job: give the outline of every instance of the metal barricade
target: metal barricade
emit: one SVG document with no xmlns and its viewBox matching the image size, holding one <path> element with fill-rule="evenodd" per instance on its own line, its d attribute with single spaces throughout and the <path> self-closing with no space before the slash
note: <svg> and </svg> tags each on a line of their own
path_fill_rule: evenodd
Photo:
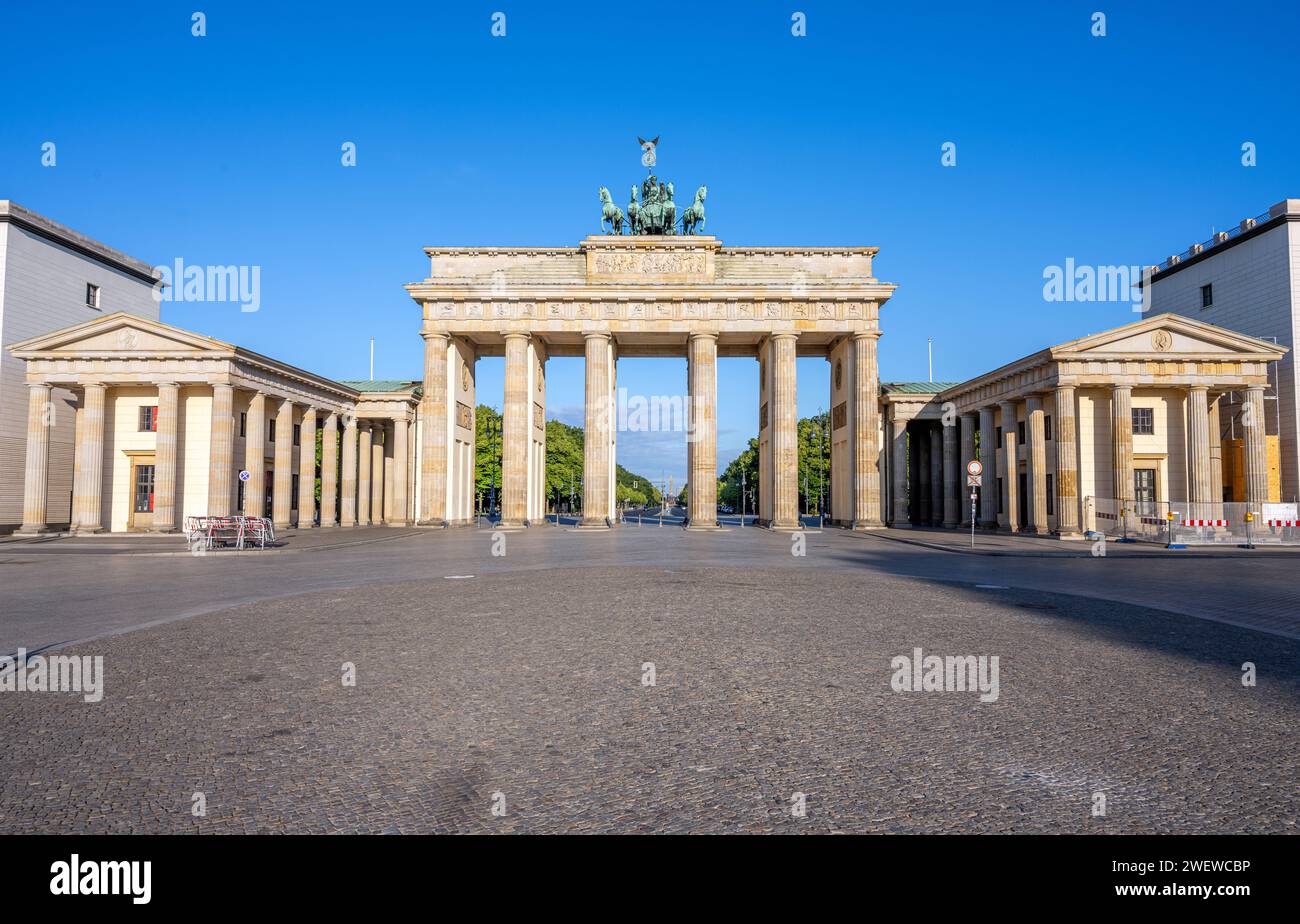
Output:
<svg viewBox="0 0 1300 924">
<path fill-rule="evenodd" d="M 207 551 L 222 548 L 244 549 L 249 546 L 264 549 L 275 542 L 274 528 L 271 520 L 263 517 L 229 516 L 188 516 L 184 518 L 183 530 L 187 544 L 192 551 Z"/>
<path fill-rule="evenodd" d="M 1226 502 L 1193 503 L 1184 501 L 1138 502 L 1091 497 L 1085 498 L 1085 524 L 1090 530 L 1112 539 L 1126 539 L 1180 546 L 1230 545 L 1250 547 L 1260 545 L 1300 545 L 1300 519 L 1293 504 Z"/>
</svg>

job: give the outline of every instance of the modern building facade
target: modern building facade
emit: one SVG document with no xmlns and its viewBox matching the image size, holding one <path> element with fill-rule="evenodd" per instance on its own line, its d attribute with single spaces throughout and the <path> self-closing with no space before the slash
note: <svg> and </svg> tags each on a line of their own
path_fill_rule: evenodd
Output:
<svg viewBox="0 0 1300 924">
<path fill-rule="evenodd" d="M 1171 312 L 1264 339 L 1289 349 L 1270 370 L 1264 405 L 1267 433 L 1278 439 L 1282 499 L 1293 503 L 1300 494 L 1300 411 L 1297 407 L 1297 369 L 1294 350 L 1300 319 L 1300 199 L 1285 199 L 1257 217 L 1247 218 L 1153 267 L 1148 285 L 1150 313 Z M 1242 469 L 1244 395 L 1232 390 L 1221 398 L 1218 424 L 1228 466 Z M 1240 492 L 1240 477 L 1227 487 Z M 1234 493 L 1229 499 L 1245 500 Z"/>
<path fill-rule="evenodd" d="M 6 347 L 33 337 L 119 311 L 156 321 L 159 317 L 155 271 L 147 264 L 7 200 L 0 200 L 0 342 Z M 22 521 L 24 467 L 29 397 L 24 378 L 24 361 L 0 348 L 0 532 L 10 531 Z M 51 422 L 48 444 L 52 473 L 47 493 L 47 523 L 68 524 L 71 518 L 75 395 L 66 388 L 54 387 L 48 397 Z"/>
</svg>

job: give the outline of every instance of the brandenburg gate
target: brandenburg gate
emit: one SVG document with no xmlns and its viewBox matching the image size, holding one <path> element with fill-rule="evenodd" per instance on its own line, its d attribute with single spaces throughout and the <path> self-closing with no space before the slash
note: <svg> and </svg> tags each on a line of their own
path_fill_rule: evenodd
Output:
<svg viewBox="0 0 1300 924">
<path fill-rule="evenodd" d="M 505 355 L 502 526 L 523 526 L 543 520 L 545 505 L 545 376 L 549 357 L 585 356 L 585 451 L 582 527 L 606 527 L 615 523 L 616 370 L 619 357 L 687 356 L 691 426 L 688 443 L 688 527 L 717 528 L 717 357 L 755 357 L 759 363 L 760 524 L 776 529 L 798 529 L 796 356 L 823 356 L 831 363 L 831 522 L 863 530 L 882 525 L 877 351 L 880 309 L 896 288 L 873 277 L 874 247 L 728 247 L 712 236 L 675 233 L 671 217 L 657 235 L 644 215 L 632 218 L 632 234 L 621 234 L 622 212 L 601 192 L 614 233 L 589 236 L 576 247 L 429 247 L 430 277 L 405 287 L 423 311 L 424 357 L 418 523 L 455 526 L 473 521 L 476 358 Z M 651 176 L 641 210 L 672 205 L 672 190 L 660 194 Z M 638 206 L 635 188 L 629 214 Z"/>
</svg>

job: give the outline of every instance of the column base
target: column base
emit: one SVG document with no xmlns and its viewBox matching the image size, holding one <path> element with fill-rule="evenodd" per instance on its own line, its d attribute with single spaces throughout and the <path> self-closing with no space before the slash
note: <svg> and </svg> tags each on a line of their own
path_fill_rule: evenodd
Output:
<svg viewBox="0 0 1300 924">
<path fill-rule="evenodd" d="M 777 532 L 797 532 L 805 530 L 803 524 L 796 521 L 783 521 L 776 520 L 772 521 L 759 521 L 759 525 L 764 528 Z"/>
<path fill-rule="evenodd" d="M 888 528 L 895 529 L 913 529 L 913 526 L 910 521 L 905 520 L 903 521 L 895 521 L 890 523 Z"/>
<path fill-rule="evenodd" d="M 280 531 L 284 531 L 293 528 L 293 524 L 288 521 L 282 522 L 277 522 L 273 521 L 272 525 L 275 530 Z M 165 530 L 168 531 L 175 531 L 173 530 Z"/>
<path fill-rule="evenodd" d="M 439 528 L 447 528 L 447 521 L 442 518 L 430 518 L 428 519 L 417 520 L 416 525 L 420 527 Z"/>
<path fill-rule="evenodd" d="M 410 521 L 402 519 L 404 520 L 385 521 L 385 525 L 389 527 L 403 528 L 407 528 L 411 526 Z"/>
<path fill-rule="evenodd" d="M 23 524 L 15 531 L 14 535 L 42 535 L 52 533 L 56 531 L 46 524 Z"/>
<path fill-rule="evenodd" d="M 612 524 L 608 518 L 598 517 L 585 517 L 578 523 L 578 528 L 583 529 L 608 529 L 612 527 Z"/>
<path fill-rule="evenodd" d="M 324 521 L 320 524 L 319 528 L 337 528 L 339 524 L 333 521 L 325 522 Z"/>
<path fill-rule="evenodd" d="M 999 528 L 999 524 L 995 521 L 990 521 L 987 520 L 978 522 L 978 529 L 989 532 L 996 532 Z"/>
<path fill-rule="evenodd" d="M 716 531 L 724 528 L 715 520 L 711 522 L 701 522 L 689 521 L 686 525 L 686 529 L 697 531 Z"/>
<path fill-rule="evenodd" d="M 1085 539 L 1084 535 L 1080 532 L 1070 531 L 1072 532 L 1059 532 L 1054 534 L 1057 539 L 1065 541 L 1081 541 Z"/>
<path fill-rule="evenodd" d="M 172 526 L 166 527 L 151 527 L 146 531 L 150 533 L 164 535 L 169 534 L 174 534 L 180 532 L 179 528 Z"/>
<path fill-rule="evenodd" d="M 70 531 L 70 535 L 75 536 L 92 535 L 104 532 L 104 528 L 100 525 L 95 525 L 91 526 L 85 526 L 73 527 Z"/>
<path fill-rule="evenodd" d="M 846 527 L 855 531 L 862 531 L 879 530 L 887 528 L 885 524 L 878 520 L 867 520 L 863 521 L 854 521 Z"/>
</svg>

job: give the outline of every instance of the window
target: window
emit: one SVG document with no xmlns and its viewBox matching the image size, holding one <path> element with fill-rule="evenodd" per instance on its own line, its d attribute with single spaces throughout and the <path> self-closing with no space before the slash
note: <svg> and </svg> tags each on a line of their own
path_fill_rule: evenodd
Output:
<svg viewBox="0 0 1300 924">
<path fill-rule="evenodd" d="M 1049 472 L 1046 476 L 1046 511 L 1047 515 L 1054 515 L 1054 475 Z"/>
<path fill-rule="evenodd" d="M 148 464 L 135 465 L 135 483 L 133 491 L 133 513 L 152 513 L 154 509 L 154 494 L 155 466 Z"/>
<path fill-rule="evenodd" d="M 1003 428 L 1000 426 L 996 427 L 996 440 L 998 447 L 1001 447 L 1003 443 Z"/>
<path fill-rule="evenodd" d="M 268 441 L 274 443 L 276 434 L 276 421 L 273 417 L 269 422 L 268 431 L 269 429 Z"/>
<path fill-rule="evenodd" d="M 1147 468 L 1134 470 L 1134 494 L 1136 511 L 1139 516 L 1152 517 L 1156 512 L 1156 470 Z"/>
<path fill-rule="evenodd" d="M 1026 443 L 1026 422 L 1020 420 L 1017 424 L 1017 440 L 1018 444 L 1023 445 Z"/>
<path fill-rule="evenodd" d="M 1152 408 L 1132 408 L 1133 433 L 1136 435 L 1154 435 L 1154 414 Z"/>
<path fill-rule="evenodd" d="M 86 283 L 86 306 L 96 310 L 100 310 L 100 287 L 92 283 Z"/>
<path fill-rule="evenodd" d="M 292 510 L 297 510 L 300 484 L 300 476 L 294 473 L 291 480 L 291 486 L 290 501 Z"/>
<path fill-rule="evenodd" d="M 1213 303 L 1213 299 L 1212 284 L 1207 284 L 1200 287 L 1201 299 L 1201 305 L 1202 309 L 1211 307 Z"/>
<path fill-rule="evenodd" d="M 998 514 L 1004 513 L 1004 505 L 1003 501 L 1004 495 L 1003 491 L 1004 479 L 1000 477 L 996 479 L 998 498 L 998 505 L 997 510 Z"/>
<path fill-rule="evenodd" d="M 237 481 L 237 490 L 236 511 L 244 512 L 245 486 L 245 482 L 241 479 Z"/>
<path fill-rule="evenodd" d="M 139 431 L 142 432 L 152 431 L 156 432 L 157 428 L 157 406 L 142 406 L 139 410 Z"/>
<path fill-rule="evenodd" d="M 301 424 L 293 424 L 293 430 L 292 443 L 295 447 L 301 445 Z"/>
<path fill-rule="evenodd" d="M 1044 440 L 1049 441 L 1053 440 L 1052 427 L 1052 417 L 1049 415 L 1044 415 Z"/>
<path fill-rule="evenodd" d="M 241 412 L 239 416 L 239 436 L 242 438 L 246 437 L 246 425 L 247 417 L 245 412 Z"/>
</svg>

